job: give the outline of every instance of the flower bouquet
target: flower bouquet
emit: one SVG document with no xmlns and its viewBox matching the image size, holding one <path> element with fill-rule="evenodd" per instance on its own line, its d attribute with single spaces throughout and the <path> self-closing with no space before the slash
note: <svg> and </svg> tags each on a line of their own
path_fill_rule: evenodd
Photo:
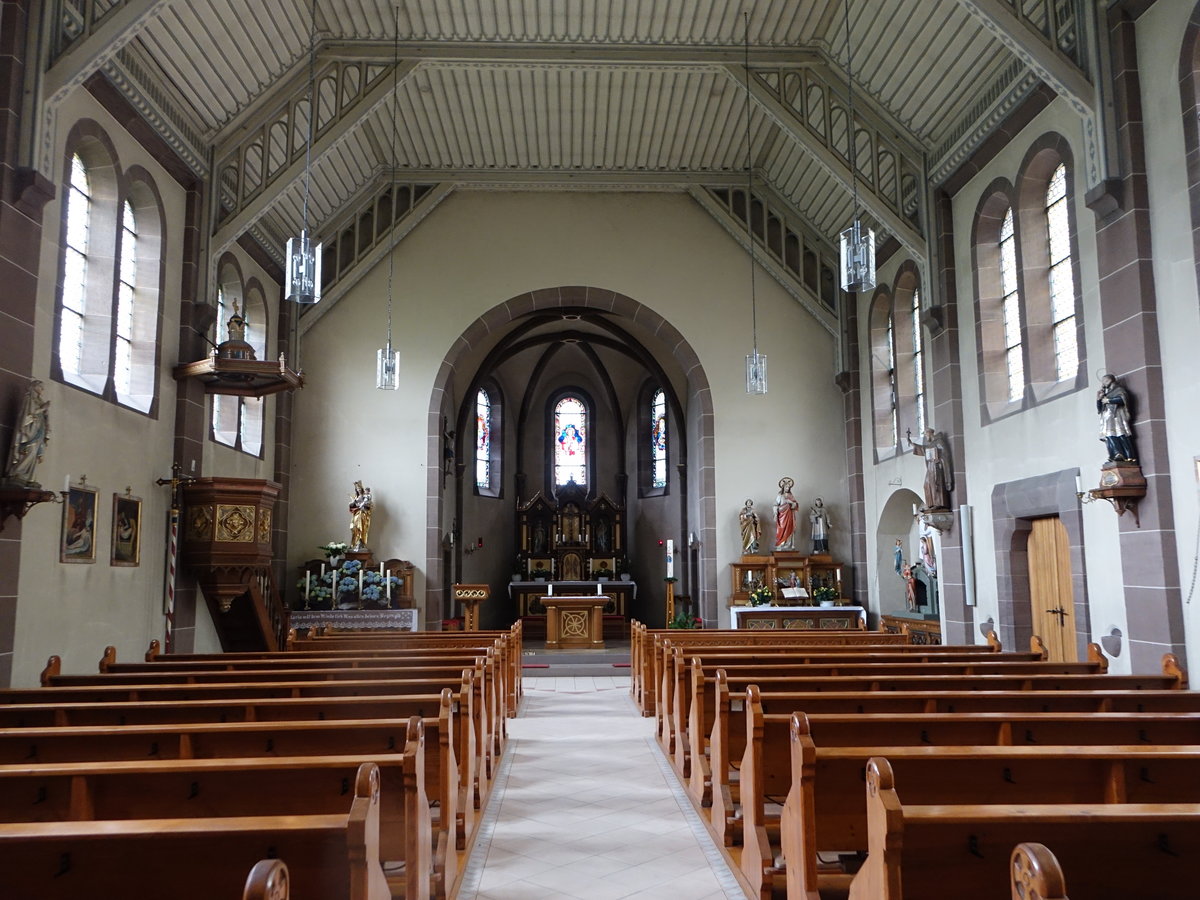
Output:
<svg viewBox="0 0 1200 900">
<path fill-rule="evenodd" d="M 760 585 L 749 591 L 748 602 L 750 606 L 762 606 L 771 605 L 773 598 L 773 593 L 770 588 L 764 585 Z"/>
</svg>

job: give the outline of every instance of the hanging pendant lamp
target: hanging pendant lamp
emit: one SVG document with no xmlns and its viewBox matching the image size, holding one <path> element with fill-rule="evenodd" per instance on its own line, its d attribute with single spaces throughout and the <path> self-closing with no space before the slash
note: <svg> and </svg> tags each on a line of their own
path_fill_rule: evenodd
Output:
<svg viewBox="0 0 1200 900">
<path fill-rule="evenodd" d="M 385 346 L 377 350 L 376 387 L 381 390 L 399 390 L 398 370 L 400 353 L 392 347 L 392 303 L 395 247 L 388 253 L 387 318 L 387 334 Z M 396 196 L 395 174 L 397 169 L 396 150 L 396 133 L 398 129 L 398 79 L 399 57 L 399 10 L 397 6 L 395 15 L 392 114 L 393 115 L 391 146 L 392 188 L 393 203 Z"/>
<path fill-rule="evenodd" d="M 745 83 L 746 167 L 747 174 L 746 207 L 750 264 L 750 292 L 752 312 L 752 352 L 746 356 L 746 393 L 751 394 L 766 394 L 768 389 L 767 376 L 767 356 L 758 352 L 757 338 L 755 275 L 756 262 L 755 255 L 755 238 L 753 228 L 753 174 L 751 132 L 751 109 L 752 103 L 750 83 L 749 52 L 749 11 L 744 13 L 745 21 L 744 59 L 745 65 Z"/>
<path fill-rule="evenodd" d="M 853 199 L 853 223 L 839 234 L 841 287 L 848 292 L 860 292 L 867 291 L 874 287 L 876 282 L 875 252 L 875 235 L 872 229 L 863 225 L 861 221 L 857 183 L 856 147 L 857 143 L 854 113 L 852 63 L 852 47 L 849 12 L 849 0 L 844 1 L 847 50 L 848 124 L 848 140 Z"/>
<path fill-rule="evenodd" d="M 300 305 L 311 305 L 320 301 L 321 283 L 321 254 L 322 244 L 311 241 L 308 230 L 308 215 L 311 175 L 311 156 L 314 132 L 315 104 L 314 86 L 315 75 L 316 1 L 312 0 L 309 51 L 308 108 L 308 125 L 302 229 L 300 235 L 289 239 L 286 246 L 285 284 L 284 288 L 285 298 Z"/>
</svg>

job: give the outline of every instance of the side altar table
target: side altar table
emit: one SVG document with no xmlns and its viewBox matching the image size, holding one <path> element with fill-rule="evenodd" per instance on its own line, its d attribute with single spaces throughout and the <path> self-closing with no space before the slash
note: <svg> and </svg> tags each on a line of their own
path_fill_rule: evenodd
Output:
<svg viewBox="0 0 1200 900">
<path fill-rule="evenodd" d="M 858 606 L 824 607 L 803 606 L 799 607 L 771 606 L 760 606 L 756 607 L 741 606 L 731 608 L 732 625 L 736 629 L 770 630 L 847 629 L 866 629 L 866 609 Z"/>
<path fill-rule="evenodd" d="M 603 595 L 554 595 L 542 598 L 541 603 L 545 607 L 547 616 L 546 649 L 605 649 L 603 634 L 603 610 L 611 598 Z"/>
</svg>

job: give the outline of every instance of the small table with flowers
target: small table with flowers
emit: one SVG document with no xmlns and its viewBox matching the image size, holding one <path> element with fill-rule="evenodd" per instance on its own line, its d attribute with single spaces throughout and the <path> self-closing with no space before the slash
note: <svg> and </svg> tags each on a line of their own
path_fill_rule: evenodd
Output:
<svg viewBox="0 0 1200 900">
<path fill-rule="evenodd" d="M 866 630 L 866 610 L 859 606 L 822 607 L 806 606 L 739 606 L 730 608 L 732 628 L 754 630 Z"/>
</svg>

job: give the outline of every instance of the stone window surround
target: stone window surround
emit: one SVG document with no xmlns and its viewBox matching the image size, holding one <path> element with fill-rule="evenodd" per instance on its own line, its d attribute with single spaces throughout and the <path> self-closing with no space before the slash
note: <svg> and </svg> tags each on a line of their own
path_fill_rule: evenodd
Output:
<svg viewBox="0 0 1200 900">
<path fill-rule="evenodd" d="M 477 386 L 476 397 L 479 391 L 485 391 L 490 401 L 490 420 L 491 437 L 489 461 L 490 487 L 482 488 L 477 484 L 474 474 L 475 457 L 474 452 L 478 445 L 477 420 L 473 416 L 472 435 L 472 473 L 471 484 L 475 496 L 493 499 L 503 499 L 503 480 L 504 404 L 503 394 L 498 383 L 492 377 Z"/>
<path fill-rule="evenodd" d="M 976 210 L 971 238 L 975 302 L 974 307 L 981 403 L 980 412 L 982 426 L 1084 388 L 1088 379 L 1079 260 L 1073 160 L 1069 143 L 1060 135 L 1050 131 L 1032 142 L 1020 166 L 1016 184 L 998 177 L 984 190 Z M 1075 317 L 1079 364 L 1075 377 L 1057 381 L 1048 277 L 1049 259 L 1045 198 L 1049 180 L 1060 163 L 1066 166 L 1072 268 L 1075 294 Z M 1000 279 L 999 232 L 1008 208 L 1014 211 L 1015 246 L 1020 295 L 1022 347 L 1026 381 L 1022 398 L 1009 401 Z"/>
<path fill-rule="evenodd" d="M 897 270 L 893 290 L 884 285 L 878 287 L 870 304 L 869 332 L 871 391 L 875 463 L 906 454 L 905 430 L 916 428 L 917 422 L 913 355 L 909 336 L 913 333 L 912 310 L 912 296 L 920 287 L 919 269 L 913 260 L 905 260 Z M 891 376 L 880 364 L 888 355 L 887 335 L 890 318 L 892 337 L 891 358 L 894 362 L 894 372 Z M 891 441 L 893 404 L 896 418 L 895 441 Z M 926 372 L 927 397 L 930 380 Z M 928 365 L 928 352 L 924 356 Z"/>
<path fill-rule="evenodd" d="M 73 126 L 64 145 L 58 262 L 56 267 L 55 306 L 50 369 L 50 379 L 151 419 L 158 419 L 158 389 L 165 275 L 166 219 L 161 195 L 150 172 L 137 164 L 122 172 L 117 151 L 106 131 L 93 119 L 81 118 Z M 89 220 L 89 244 L 85 312 L 93 339 L 85 344 L 85 354 L 91 358 L 91 377 L 70 378 L 63 372 L 60 356 L 61 311 L 64 287 L 68 189 L 72 159 L 79 154 L 88 174 L 92 205 Z M 152 271 L 138 280 L 139 313 L 153 319 L 153 327 L 139 330 L 143 335 L 153 332 L 152 344 L 145 336 L 135 344 L 135 359 L 146 360 L 141 366 L 152 369 L 134 381 L 149 384 L 153 393 L 145 409 L 132 405 L 117 395 L 114 374 L 116 351 L 116 328 L 122 211 L 127 200 L 132 206 L 138 225 L 141 269 Z M 108 335 L 102 343 L 100 333 Z"/>
<path fill-rule="evenodd" d="M 667 496 L 670 492 L 671 478 L 670 458 L 671 454 L 671 412 L 668 399 L 664 390 L 664 399 L 668 423 L 667 442 L 666 484 L 662 487 L 653 487 L 653 462 L 649 449 L 651 436 L 650 413 L 655 393 L 662 389 L 656 380 L 646 380 L 637 394 L 636 414 L 639 420 L 636 430 L 638 447 L 637 458 L 637 477 L 638 493 L 640 498 Z"/>
</svg>

